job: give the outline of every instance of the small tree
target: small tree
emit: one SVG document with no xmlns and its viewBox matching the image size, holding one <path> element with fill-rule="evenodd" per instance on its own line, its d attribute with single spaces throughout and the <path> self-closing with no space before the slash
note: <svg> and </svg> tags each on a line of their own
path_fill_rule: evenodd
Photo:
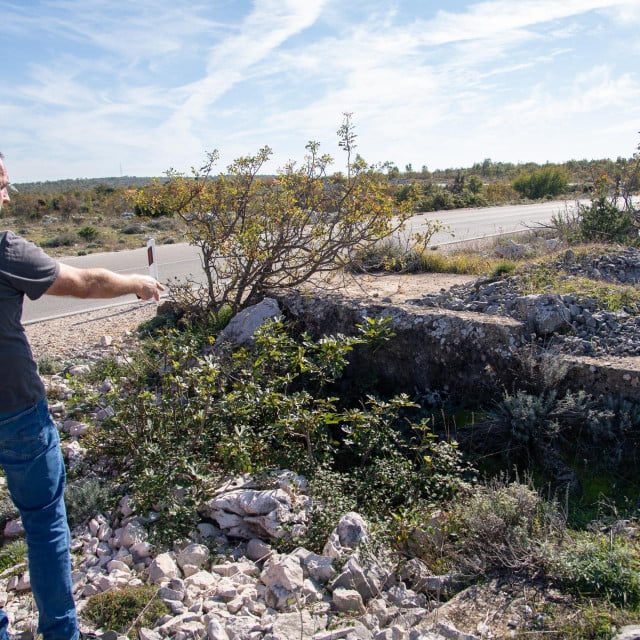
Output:
<svg viewBox="0 0 640 640">
<path fill-rule="evenodd" d="M 551 167 L 545 167 L 545 168 L 522 174 L 515 179 L 512 186 L 523 197 L 531 199 L 540 199 L 548 196 L 553 197 L 565 192 L 567 187 L 567 176 L 562 170 Z"/>
<path fill-rule="evenodd" d="M 218 158 L 218 152 L 209 153 L 206 165 L 191 178 L 170 171 L 168 183 L 139 195 L 138 210 L 165 208 L 177 212 L 188 224 L 190 242 L 199 247 L 206 276 L 209 305 L 215 310 L 229 305 L 233 311 L 253 302 L 267 291 L 279 290 L 302 284 L 318 274 L 333 272 L 352 263 L 358 250 L 376 243 L 399 230 L 413 210 L 412 200 L 396 203 L 386 175 L 366 163 L 354 150 L 356 137 L 350 114 L 346 114 L 338 133 L 340 146 L 347 152 L 346 173 L 327 174 L 333 158 L 319 152 L 319 142 L 308 142 L 304 163 L 298 168 L 292 161 L 273 178 L 260 177 L 259 173 L 272 154 L 270 147 L 261 148 L 256 155 L 239 158 L 228 167 L 227 173 L 214 177 L 211 173 Z M 426 244 L 437 227 L 428 225 L 420 240 Z"/>
<path fill-rule="evenodd" d="M 631 210 L 627 208 L 620 210 L 618 206 L 618 198 L 616 194 L 609 196 L 608 189 L 610 182 L 609 177 L 605 174 L 596 181 L 594 193 L 590 205 L 579 205 L 579 213 L 580 227 L 582 238 L 587 241 L 625 241 L 631 238 L 634 227 L 634 218 Z"/>
</svg>

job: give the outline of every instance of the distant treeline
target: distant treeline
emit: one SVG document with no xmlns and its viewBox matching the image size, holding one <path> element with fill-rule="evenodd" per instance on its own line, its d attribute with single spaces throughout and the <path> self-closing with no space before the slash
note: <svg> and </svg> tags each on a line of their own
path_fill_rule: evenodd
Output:
<svg viewBox="0 0 640 640">
<path fill-rule="evenodd" d="M 623 184 L 637 194 L 640 180 L 640 160 L 637 154 L 630 158 L 587 160 L 572 160 L 562 163 L 523 163 L 495 162 L 488 158 L 467 168 L 452 168 L 430 171 L 426 165 L 418 171 L 408 164 L 403 171 L 388 161 L 379 167 L 380 172 L 386 174 L 398 202 L 412 200 L 417 210 L 429 211 L 503 204 L 524 199 L 536 199 L 554 197 L 577 197 L 593 193 L 595 184 L 606 185 L 610 192 L 616 193 Z M 122 176 L 122 177 L 72 179 L 18 184 L 19 193 L 12 197 L 12 205 L 1 213 L 21 218 L 38 219 L 48 214 L 64 219 L 88 215 L 111 217 L 135 211 L 135 192 L 167 178 Z M 262 179 L 274 179 L 265 174 Z"/>
<path fill-rule="evenodd" d="M 405 166 L 403 171 L 394 164 L 387 161 L 381 168 L 393 179 L 407 180 L 412 178 L 450 184 L 461 175 L 468 177 L 475 175 L 486 181 L 511 181 L 524 173 L 529 173 L 542 168 L 554 168 L 564 171 L 569 183 L 593 184 L 604 174 L 614 177 L 636 162 L 635 158 L 619 157 L 615 160 L 608 159 L 586 160 L 571 160 L 561 163 L 547 163 L 541 164 L 530 162 L 524 163 L 496 162 L 488 158 L 467 168 L 462 167 L 430 170 L 424 164 L 419 171 L 410 164 Z M 116 188 L 142 188 L 158 178 L 150 177 L 122 176 L 118 177 L 68 179 L 52 181 L 29 182 L 15 185 L 24 193 L 47 193 L 79 190 L 80 191 L 92 190 L 101 185 Z"/>
<path fill-rule="evenodd" d="M 120 176 L 122 177 L 90 178 L 68 179 L 49 181 L 44 181 L 15 184 L 21 193 L 37 193 L 41 194 L 50 193 L 57 193 L 79 191 L 91 191 L 102 185 L 111 188 L 141 188 L 151 183 L 155 179 L 151 177 Z"/>
</svg>

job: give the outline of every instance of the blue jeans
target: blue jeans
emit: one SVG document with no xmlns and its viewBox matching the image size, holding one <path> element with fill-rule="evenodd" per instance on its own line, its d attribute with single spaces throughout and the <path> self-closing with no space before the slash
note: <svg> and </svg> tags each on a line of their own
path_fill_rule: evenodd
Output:
<svg viewBox="0 0 640 640">
<path fill-rule="evenodd" d="M 70 536 L 64 503 L 65 471 L 57 429 L 49 413 L 47 403 L 44 399 L 34 406 L 12 414 L 0 414 L 0 464 L 4 469 L 11 497 L 20 512 L 27 539 L 31 587 L 39 612 L 39 631 L 45 640 L 77 640 L 79 633 L 72 589 L 70 554 L 69 550 Z M 8 640 L 8 618 L 0 608 L 0 640 Z"/>
</svg>

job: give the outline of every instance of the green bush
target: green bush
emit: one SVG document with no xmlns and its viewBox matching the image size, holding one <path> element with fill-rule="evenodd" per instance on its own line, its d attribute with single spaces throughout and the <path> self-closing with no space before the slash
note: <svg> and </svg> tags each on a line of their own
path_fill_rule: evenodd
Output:
<svg viewBox="0 0 640 640">
<path fill-rule="evenodd" d="M 547 197 L 554 197 L 566 191 L 567 185 L 567 175 L 561 170 L 556 168 L 548 167 L 533 171 L 529 173 L 524 173 L 517 177 L 512 184 L 513 188 L 523 197 L 531 199 L 539 199 Z"/>
<path fill-rule="evenodd" d="M 123 226 L 120 232 L 124 234 L 129 235 L 143 234 L 146 230 L 144 225 L 140 223 L 134 223 L 136 222 Z"/>
<path fill-rule="evenodd" d="M 611 537 L 599 534 L 578 534 L 550 563 L 549 572 L 568 588 L 581 596 L 590 597 L 603 597 L 618 606 L 636 609 L 640 608 L 640 548 L 637 542 L 621 537 Z"/>
<path fill-rule="evenodd" d="M 582 239 L 588 241 L 601 241 L 616 242 L 628 240 L 635 230 L 633 214 L 629 211 L 621 211 L 615 203 L 609 200 L 606 196 L 602 195 L 592 201 L 590 205 L 580 205 L 579 223 Z"/>
<path fill-rule="evenodd" d="M 158 588 L 151 586 L 142 586 L 138 587 L 127 587 L 121 590 L 102 593 L 90 597 L 82 613 L 85 617 L 99 627 L 125 634 L 132 638 L 138 638 L 138 630 L 142 627 L 153 627 L 159 618 L 170 612 L 168 607 L 158 596 Z"/>
<path fill-rule="evenodd" d="M 311 499 L 311 507 L 309 515 L 309 525 L 303 540 L 298 541 L 309 549 L 317 553 L 322 553 L 323 548 L 331 532 L 337 525 L 341 517 L 347 513 L 357 509 L 357 501 L 351 489 L 352 480 L 348 474 L 333 471 L 326 465 L 321 465 L 314 472 L 309 484 L 309 492 Z"/>
<path fill-rule="evenodd" d="M 67 510 L 67 517 L 71 526 L 75 526 L 84 522 L 98 513 L 108 511 L 113 497 L 113 493 L 108 486 L 105 486 L 105 482 L 97 478 L 86 478 L 77 482 L 68 484 L 65 491 L 65 502 Z"/>
<path fill-rule="evenodd" d="M 75 245 L 78 239 L 76 234 L 68 232 L 54 237 L 54 238 L 49 239 L 42 242 L 41 245 L 44 248 L 50 248 L 67 247 Z"/>
<path fill-rule="evenodd" d="M 92 226 L 84 226 L 76 233 L 87 242 L 91 242 L 95 240 L 99 234 L 99 230 Z"/>
<path fill-rule="evenodd" d="M 25 540 L 19 539 L 21 540 L 15 540 L 0 548 L 0 574 L 17 565 L 27 561 L 27 546 Z"/>
<path fill-rule="evenodd" d="M 60 360 L 47 354 L 45 354 L 38 359 L 38 370 L 41 375 L 52 375 L 58 373 L 63 369 L 63 365 Z"/>
<path fill-rule="evenodd" d="M 485 575 L 496 570 L 523 571 L 534 571 L 542 565 L 543 544 L 564 530 L 564 521 L 555 505 L 544 501 L 531 486 L 517 482 L 510 482 L 503 478 L 496 478 L 486 483 L 469 487 L 459 493 L 445 512 L 439 512 L 434 522 L 426 520 L 419 524 L 414 522 L 414 528 L 407 533 L 409 548 L 429 566 L 434 570 L 448 569 L 468 575 Z"/>
<path fill-rule="evenodd" d="M 96 446 L 108 455 L 129 485 L 135 501 L 144 509 L 163 505 L 161 527 L 172 527 L 172 536 L 187 532 L 194 522 L 196 508 L 210 487 L 223 473 L 253 472 L 272 467 L 286 467 L 298 471 L 307 470 L 327 460 L 335 446 L 334 431 L 343 423 L 362 419 L 356 414 L 347 416 L 338 410 L 335 399 L 326 393 L 327 386 L 340 376 L 348 361 L 347 354 L 358 344 L 374 342 L 384 335 L 384 327 L 371 322 L 363 327 L 361 337 L 328 337 L 314 343 L 304 334 L 299 342 L 289 335 L 282 322 L 274 322 L 257 331 L 255 346 L 219 356 L 202 356 L 202 343 L 195 334 L 170 331 L 156 338 L 147 354 L 140 354 L 141 370 L 130 372 L 125 385 L 111 393 L 116 416 L 102 424 L 96 436 Z M 383 406 L 371 399 L 371 426 L 392 418 L 407 401 L 399 400 Z M 368 426 L 362 426 L 358 434 L 372 433 Z"/>
<path fill-rule="evenodd" d="M 116 415 L 100 425 L 93 446 L 108 456 L 140 509 L 161 508 L 160 518 L 154 526 L 160 542 L 168 542 L 188 533 L 197 520 L 196 509 L 222 476 L 242 472 L 258 473 L 275 468 L 287 468 L 311 477 L 323 466 L 349 475 L 358 509 L 381 518 L 381 511 L 403 502 L 453 493 L 461 467 L 455 446 L 438 442 L 425 423 L 413 424 L 406 417 L 415 405 L 402 395 L 386 400 L 371 395 L 337 398 L 331 392 L 347 365 L 352 349 L 376 349 L 389 337 L 388 321 L 367 320 L 356 337 L 329 336 L 313 342 L 306 334 L 294 339 L 283 321 L 271 322 L 257 331 L 254 345 L 202 356 L 203 343 L 210 342 L 194 331 L 160 333 L 138 357 L 120 387 L 113 390 L 110 399 Z"/>
</svg>

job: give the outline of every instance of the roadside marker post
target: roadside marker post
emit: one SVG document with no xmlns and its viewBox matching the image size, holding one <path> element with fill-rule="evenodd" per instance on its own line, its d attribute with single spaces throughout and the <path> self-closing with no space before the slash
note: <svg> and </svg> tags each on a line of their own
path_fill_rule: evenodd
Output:
<svg viewBox="0 0 640 640">
<path fill-rule="evenodd" d="M 149 275 L 155 279 L 155 280 L 159 280 L 158 273 L 158 265 L 156 256 L 155 239 L 150 237 L 147 242 L 147 255 L 149 270 Z"/>
<path fill-rule="evenodd" d="M 147 242 L 147 255 L 149 271 L 149 275 L 159 282 L 158 263 L 156 254 L 155 239 L 150 237 Z M 155 302 L 158 304 L 158 301 Z"/>
</svg>

